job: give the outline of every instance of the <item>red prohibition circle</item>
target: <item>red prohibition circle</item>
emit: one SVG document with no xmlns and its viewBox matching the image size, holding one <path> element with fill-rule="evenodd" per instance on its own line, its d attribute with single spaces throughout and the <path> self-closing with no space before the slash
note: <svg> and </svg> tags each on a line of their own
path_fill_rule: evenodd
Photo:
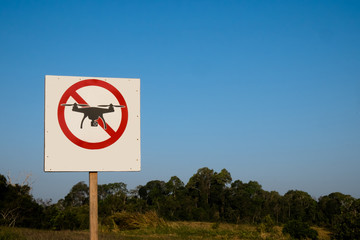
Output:
<svg viewBox="0 0 360 240">
<path fill-rule="evenodd" d="M 68 139 L 75 144 L 80 147 L 87 149 L 92 149 L 92 150 L 105 148 L 111 145 L 117 141 L 121 137 L 125 130 L 127 125 L 128 119 L 128 109 L 125 100 L 119 91 L 113 86 L 107 82 L 96 79 L 88 79 L 76 83 L 71 86 L 65 91 L 60 100 L 58 106 L 58 119 L 60 127 L 63 132 Z M 75 92 L 79 89 L 88 86 L 96 86 L 104 88 L 111 92 L 115 96 L 120 105 L 126 106 L 121 109 L 122 116 L 120 124 L 117 130 L 115 131 L 108 127 L 106 131 L 111 137 L 101 142 L 87 142 L 80 139 L 75 136 L 69 129 L 66 123 L 64 114 L 65 106 L 61 106 L 61 104 L 66 103 L 70 97 L 73 97 L 78 104 L 88 104 Z"/>
</svg>

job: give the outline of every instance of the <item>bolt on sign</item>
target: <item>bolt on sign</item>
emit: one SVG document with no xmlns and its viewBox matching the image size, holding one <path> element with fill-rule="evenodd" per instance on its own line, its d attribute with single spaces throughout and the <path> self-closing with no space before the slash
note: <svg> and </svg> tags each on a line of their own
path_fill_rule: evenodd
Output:
<svg viewBox="0 0 360 240">
<path fill-rule="evenodd" d="M 58 76 L 47 76 L 45 78 L 45 132 L 44 171 L 58 171 L 140 171 L 140 79 L 126 78 L 105 78 Z"/>
</svg>

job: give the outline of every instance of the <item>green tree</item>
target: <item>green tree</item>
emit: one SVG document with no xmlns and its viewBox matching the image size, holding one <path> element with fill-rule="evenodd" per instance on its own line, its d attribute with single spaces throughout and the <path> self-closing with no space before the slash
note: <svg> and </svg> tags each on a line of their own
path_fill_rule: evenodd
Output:
<svg viewBox="0 0 360 240">
<path fill-rule="evenodd" d="M 215 211 L 215 218 L 219 218 L 224 219 L 225 209 L 226 196 L 228 191 L 228 189 L 227 185 L 231 183 L 232 180 L 231 175 L 226 169 L 222 169 L 218 174 L 216 171 L 212 177 L 210 189 L 210 205 Z M 217 220 L 219 219 L 215 219 L 213 220 Z"/>
<path fill-rule="evenodd" d="M 199 169 L 196 174 L 193 175 L 189 180 L 186 186 L 190 197 L 193 199 L 194 207 L 192 213 L 192 217 L 196 220 L 207 221 L 211 219 L 211 214 L 209 200 L 210 200 L 211 186 L 214 174 L 214 171 L 206 167 Z"/>
<path fill-rule="evenodd" d="M 84 205 L 89 203 L 89 187 L 82 181 L 80 182 L 79 182 L 72 187 L 69 193 L 65 196 L 63 204 L 64 204 L 64 207 L 70 207 L 68 206 L 75 207 L 76 207 Z"/>
<path fill-rule="evenodd" d="M 302 221 L 311 223 L 315 222 L 316 218 L 316 214 L 317 204 L 315 200 L 307 193 L 302 191 L 296 190 L 289 190 L 284 196 L 285 206 L 287 211 L 288 219 L 293 219 L 302 220 Z"/>
<path fill-rule="evenodd" d="M 254 181 L 249 181 L 248 183 L 244 183 L 239 180 L 235 180 L 231 185 L 231 188 L 229 189 L 228 204 L 227 214 L 230 218 L 232 222 L 246 222 L 253 223 L 260 222 L 265 213 L 263 210 L 265 198 L 265 192 L 262 187 L 258 182 Z"/>
<path fill-rule="evenodd" d="M 275 223 L 279 223 L 279 220 L 281 212 L 281 203 L 282 197 L 278 192 L 274 191 L 269 192 L 265 191 L 263 192 L 264 196 L 263 211 L 262 209 L 263 215 L 269 216 L 277 222 Z"/>
<path fill-rule="evenodd" d="M 251 222 L 254 223 L 261 221 L 262 215 L 261 216 L 263 205 L 263 203 L 265 199 L 264 196 L 264 191 L 259 183 L 255 181 L 249 181 L 247 185 L 246 183 L 244 188 L 246 199 L 249 201 L 248 206 L 248 216 L 251 216 Z"/>
<path fill-rule="evenodd" d="M 195 198 L 198 206 L 197 207 L 209 208 L 210 188 L 212 180 L 214 175 L 214 171 L 206 167 L 199 169 L 196 174 L 193 175 L 189 180 L 187 185 L 186 186 L 189 190 L 190 195 Z"/>
<path fill-rule="evenodd" d="M 182 190 L 184 187 L 184 183 L 176 176 L 172 176 L 168 182 L 165 185 L 167 193 L 173 197 L 174 198 L 178 197 L 177 196 L 178 191 Z"/>
<path fill-rule="evenodd" d="M 165 191 L 166 195 L 164 200 L 164 204 L 162 206 L 161 215 L 166 218 L 170 220 L 178 220 L 182 217 L 179 217 L 184 213 L 184 209 L 183 209 L 185 201 L 184 196 L 184 191 L 186 191 L 184 184 L 177 176 L 172 176 L 168 182 L 166 182 L 165 187 Z"/>
<path fill-rule="evenodd" d="M 49 207 L 45 209 L 45 213 L 51 214 L 51 217 L 47 217 L 48 219 L 50 218 L 50 228 L 58 230 L 70 229 L 71 230 L 84 229 L 88 228 L 89 222 L 89 189 L 87 185 L 82 181 L 74 185 L 64 199 L 60 199 L 53 207 Z"/>
<path fill-rule="evenodd" d="M 335 217 L 332 228 L 334 232 L 334 238 L 341 240 L 360 239 L 360 199 L 354 199 L 351 197 L 347 197 L 343 203 L 344 204 L 341 208 L 341 213 Z"/>
<path fill-rule="evenodd" d="M 113 183 L 98 185 L 98 191 L 99 199 L 101 200 L 105 199 L 110 196 L 119 195 L 125 195 L 129 192 L 128 191 L 126 187 L 126 184 L 121 182 L 116 182 L 118 183 Z"/>
<path fill-rule="evenodd" d="M 30 193 L 31 188 L 27 185 L 12 184 L 8 182 L 4 176 L 0 174 L 0 224 L 13 227 L 14 226 L 24 227 L 39 228 L 41 227 L 43 214 L 43 208 L 35 201 Z"/>
<path fill-rule="evenodd" d="M 112 183 L 100 185 L 98 186 L 99 204 L 99 215 L 102 216 L 111 215 L 115 213 L 123 210 L 126 208 L 126 204 L 127 196 L 128 191 L 125 184 L 121 182 L 117 183 Z"/>
<path fill-rule="evenodd" d="M 337 192 L 329 194 L 330 195 L 320 197 L 318 203 L 318 221 L 323 224 L 330 227 L 334 227 L 336 225 L 340 215 L 343 213 L 348 212 L 352 204 L 355 200 L 354 198 L 349 195 L 347 195 Z"/>
<path fill-rule="evenodd" d="M 146 200 L 147 204 L 153 208 L 155 208 L 159 213 L 165 197 L 167 194 L 167 190 L 165 186 L 165 182 L 164 181 L 156 180 L 152 180 L 154 181 L 149 181 L 145 186 L 141 186 L 139 189 L 139 195 L 141 199 Z"/>
<path fill-rule="evenodd" d="M 239 222 L 244 220 L 245 214 L 245 206 L 244 208 L 245 201 L 244 190 L 245 186 L 241 180 L 235 180 L 231 185 L 228 196 L 227 197 L 227 202 L 225 212 L 226 210 L 226 219 L 231 222 L 239 223 Z"/>
</svg>

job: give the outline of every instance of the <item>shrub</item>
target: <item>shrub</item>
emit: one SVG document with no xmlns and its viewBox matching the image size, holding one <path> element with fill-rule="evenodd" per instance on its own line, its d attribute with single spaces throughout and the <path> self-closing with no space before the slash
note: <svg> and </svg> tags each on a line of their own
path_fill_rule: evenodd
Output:
<svg viewBox="0 0 360 240">
<path fill-rule="evenodd" d="M 318 232 L 315 230 L 310 228 L 310 227 L 308 224 L 298 220 L 292 220 L 290 221 L 284 225 L 283 232 L 285 234 L 289 234 L 292 238 L 299 239 L 304 239 L 309 238 L 313 240 L 317 240 L 318 238 Z"/>
<path fill-rule="evenodd" d="M 273 219 L 272 219 L 270 215 L 268 215 L 264 218 L 263 223 L 265 226 L 265 231 L 268 232 L 272 232 L 274 231 L 273 227 L 274 229 L 275 223 Z"/>
<path fill-rule="evenodd" d="M 84 206 L 80 207 L 69 207 L 66 209 L 62 211 L 58 211 L 56 215 L 51 219 L 52 228 L 55 230 L 63 230 L 67 229 L 72 230 L 87 229 L 89 225 L 89 215 L 87 206 Z"/>
<path fill-rule="evenodd" d="M 135 213 L 123 211 L 122 212 L 118 212 L 106 218 L 102 221 L 102 226 L 104 230 L 108 230 L 117 231 L 138 229 L 150 226 L 155 227 L 155 226 L 164 225 L 165 221 L 156 214 L 156 212 L 152 211 L 147 212 L 143 214 L 139 213 Z"/>
<path fill-rule="evenodd" d="M 126 212 L 120 212 L 113 214 L 111 217 L 112 223 L 115 228 L 115 226 L 120 230 L 126 230 L 139 229 L 141 224 L 139 221 L 139 220 L 135 214 L 133 214 Z"/>
</svg>

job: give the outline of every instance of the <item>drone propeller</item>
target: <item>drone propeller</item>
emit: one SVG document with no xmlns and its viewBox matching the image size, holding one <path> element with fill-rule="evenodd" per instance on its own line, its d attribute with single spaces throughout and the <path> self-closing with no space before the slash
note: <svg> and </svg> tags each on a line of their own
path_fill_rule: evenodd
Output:
<svg viewBox="0 0 360 240">
<path fill-rule="evenodd" d="M 73 105 L 82 106 L 90 106 L 86 104 L 79 104 L 75 103 L 73 104 L 61 104 L 61 106 L 75 106 Z"/>
<path fill-rule="evenodd" d="M 123 108 L 126 106 L 122 105 L 116 105 L 110 104 L 108 105 L 97 105 L 100 107 L 110 107 L 110 106 Z"/>
</svg>

